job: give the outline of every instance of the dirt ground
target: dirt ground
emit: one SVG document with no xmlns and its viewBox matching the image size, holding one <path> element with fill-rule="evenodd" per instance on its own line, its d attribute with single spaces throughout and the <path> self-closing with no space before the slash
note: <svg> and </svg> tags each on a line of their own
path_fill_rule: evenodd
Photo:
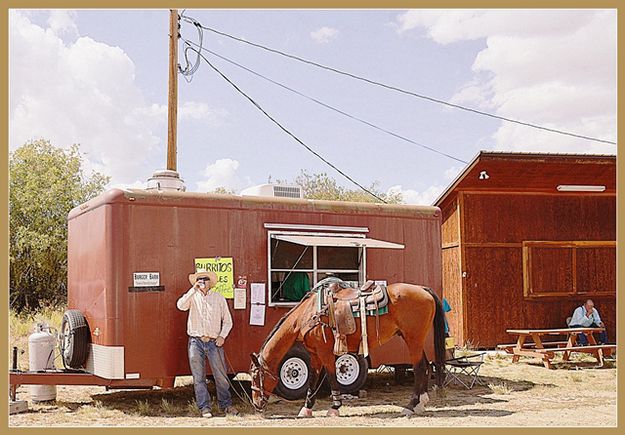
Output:
<svg viewBox="0 0 625 435">
<path fill-rule="evenodd" d="M 617 423 L 617 377 L 616 362 L 608 362 L 604 368 L 597 368 L 593 358 L 578 357 L 575 364 L 559 362 L 556 369 L 548 370 L 538 360 L 522 359 L 520 363 L 513 364 L 508 357 L 500 354 L 488 354 L 479 374 L 484 386 L 478 385 L 469 390 L 454 385 L 430 393 L 430 401 L 424 413 L 407 418 L 400 415 L 401 406 L 408 402 L 412 390 L 410 378 L 399 384 L 395 383 L 393 373 L 371 371 L 366 387 L 366 397 L 344 400 L 340 418 L 324 417 L 329 406 L 328 391 L 321 390 L 314 412 L 314 418 L 304 420 L 295 418 L 303 402 L 291 403 L 273 397 L 264 415 L 258 415 L 234 394 L 235 404 L 242 412 L 238 417 L 215 416 L 212 420 L 199 418 L 193 403 L 193 391 L 190 378 L 179 378 L 174 390 L 119 390 L 105 391 L 105 387 L 58 387 L 57 403 L 29 404 L 29 412 L 10 416 L 9 425 L 14 426 L 148 426 L 154 427 L 240 426 L 385 426 L 419 427 L 428 426 L 521 426 L 582 426 L 615 427 Z M 28 387 L 24 386 L 18 389 L 18 399 L 29 400 Z M 249 391 L 249 382 L 234 382 L 242 396 L 241 385 Z"/>
</svg>

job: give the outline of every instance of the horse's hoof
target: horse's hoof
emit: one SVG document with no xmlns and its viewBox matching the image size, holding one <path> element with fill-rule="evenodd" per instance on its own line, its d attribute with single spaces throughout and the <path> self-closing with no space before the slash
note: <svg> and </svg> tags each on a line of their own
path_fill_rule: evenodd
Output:
<svg viewBox="0 0 625 435">
<path fill-rule="evenodd" d="M 414 413 L 419 414 L 421 414 L 425 412 L 425 403 L 421 402 L 420 403 L 416 405 L 414 409 Z"/>
<path fill-rule="evenodd" d="M 427 393 L 423 393 L 420 395 L 419 402 L 420 403 L 422 403 L 424 407 L 429 403 L 430 399 L 429 400 L 429 396 Z"/>
<path fill-rule="evenodd" d="M 313 417 L 312 409 L 306 408 L 307 407 L 302 407 L 298 415 L 299 418 L 309 418 Z"/>
<path fill-rule="evenodd" d="M 402 415 L 408 417 L 412 416 L 414 413 L 415 412 L 407 408 L 403 408 L 401 412 Z"/>
<path fill-rule="evenodd" d="M 337 409 L 332 408 L 327 411 L 327 417 L 339 417 L 340 415 L 339 410 Z"/>
</svg>

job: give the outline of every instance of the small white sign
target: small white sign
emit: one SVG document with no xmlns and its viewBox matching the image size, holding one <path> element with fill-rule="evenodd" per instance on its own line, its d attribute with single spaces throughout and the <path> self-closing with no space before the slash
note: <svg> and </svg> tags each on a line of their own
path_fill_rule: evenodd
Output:
<svg viewBox="0 0 625 435">
<path fill-rule="evenodd" d="M 261 304 L 251 305 L 250 316 L 250 325 L 259 326 L 264 326 L 265 320 L 265 305 Z"/>
<path fill-rule="evenodd" d="M 375 284 L 378 285 L 387 286 L 387 281 L 385 280 L 375 280 Z"/>
<path fill-rule="evenodd" d="M 265 288 L 266 288 L 264 283 L 251 283 L 251 304 L 265 304 Z"/>
<path fill-rule="evenodd" d="M 160 272 L 137 272 L 133 274 L 133 287 L 151 287 L 160 285 Z"/>
<path fill-rule="evenodd" d="M 245 309 L 246 307 L 246 289 L 244 288 L 235 288 L 234 291 L 234 309 Z"/>
<path fill-rule="evenodd" d="M 138 373 L 126 373 L 125 377 L 127 378 L 125 379 L 140 379 L 140 374 Z"/>
</svg>

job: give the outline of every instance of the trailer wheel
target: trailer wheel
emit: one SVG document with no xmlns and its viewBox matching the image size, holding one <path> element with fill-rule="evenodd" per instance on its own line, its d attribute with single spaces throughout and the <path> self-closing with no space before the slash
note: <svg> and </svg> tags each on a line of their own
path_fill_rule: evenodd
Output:
<svg viewBox="0 0 625 435">
<path fill-rule="evenodd" d="M 280 365 L 278 373 L 279 374 L 278 383 L 275 389 L 275 393 L 281 397 L 288 400 L 298 400 L 304 398 L 308 389 L 311 370 L 310 363 L 310 355 L 302 345 L 296 343 L 287 353 Z"/>
<path fill-rule="evenodd" d="M 341 356 L 336 359 L 336 377 L 342 394 L 356 394 L 364 385 L 367 379 L 368 365 L 367 360 L 361 355 L 350 353 L 348 353 Z"/>
<path fill-rule="evenodd" d="M 90 338 L 90 331 L 85 318 L 79 310 L 67 310 L 64 314 L 61 327 L 61 353 L 65 367 L 70 368 L 78 369 L 83 367 L 86 361 L 88 354 Z"/>
</svg>

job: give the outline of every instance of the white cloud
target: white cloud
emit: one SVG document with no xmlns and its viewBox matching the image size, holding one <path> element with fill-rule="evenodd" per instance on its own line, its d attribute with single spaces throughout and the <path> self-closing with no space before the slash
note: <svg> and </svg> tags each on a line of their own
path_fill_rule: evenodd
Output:
<svg viewBox="0 0 625 435">
<path fill-rule="evenodd" d="M 204 125 L 215 126 L 222 125 L 229 114 L 225 109 L 219 109 L 211 107 L 205 103 L 191 101 L 187 101 L 180 104 L 178 108 L 178 121 L 196 120 L 204 121 Z M 132 113 L 153 117 L 165 122 L 167 118 L 167 105 L 152 104 L 148 106 L 136 107 Z"/>
<path fill-rule="evenodd" d="M 387 195 L 391 195 L 401 193 L 403 199 L 403 203 L 418 205 L 431 205 L 434 201 L 447 186 L 437 185 L 431 186 L 420 192 L 413 189 L 403 189 L 402 185 L 391 186 L 387 191 Z"/>
<path fill-rule="evenodd" d="M 70 36 L 78 36 L 78 29 L 75 22 L 76 16 L 76 12 L 71 10 L 65 10 L 57 9 L 50 11 L 50 15 L 47 21 L 48 26 L 53 33 L 60 36 L 66 34 Z"/>
<path fill-rule="evenodd" d="M 427 37 L 442 45 L 465 40 L 485 39 L 486 47 L 476 55 L 472 67 L 475 75 L 451 98 L 452 102 L 495 111 L 498 115 L 558 129 L 611 140 L 616 140 L 616 13 L 612 10 L 413 10 L 398 16 L 397 23 L 399 33 L 421 28 L 425 30 Z M 529 151 L 616 153 L 615 147 L 545 132 L 504 122 L 493 136 L 497 149 Z"/>
<path fill-rule="evenodd" d="M 239 161 L 228 158 L 216 160 L 214 163 L 208 164 L 202 174 L 206 179 L 197 183 L 197 190 L 201 192 L 206 192 L 211 191 L 219 187 L 222 187 L 236 192 L 250 185 L 251 181 L 249 177 L 242 178 L 237 172 L 240 165 Z"/>
<path fill-rule="evenodd" d="M 147 179 L 161 163 L 166 133 L 167 106 L 149 103 L 135 81 L 135 64 L 122 49 L 105 44 L 84 36 L 65 42 L 59 34 L 73 31 L 79 35 L 74 21 L 75 13 L 68 11 L 52 11 L 45 28 L 32 23 L 26 14 L 13 10 L 10 14 L 10 113 L 9 145 L 12 150 L 32 139 L 47 138 L 56 146 L 65 147 L 78 142 L 85 157 L 87 171 L 96 170 L 112 176 L 111 185 L 134 185 L 137 179 Z M 179 105 L 179 121 L 184 122 L 201 120 L 209 125 L 220 125 L 228 115 L 225 111 L 212 108 L 203 103 L 188 101 Z"/>
<path fill-rule="evenodd" d="M 109 188 L 114 189 L 112 188 L 127 189 L 146 189 L 147 185 L 147 178 L 144 180 L 138 179 L 132 182 L 128 183 L 117 183 L 109 185 Z"/>
<path fill-rule="evenodd" d="M 453 166 L 444 171 L 444 179 L 450 181 L 454 179 L 460 172 L 463 168 L 460 168 Z"/>
<path fill-rule="evenodd" d="M 324 26 L 310 33 L 311 38 L 318 43 L 327 43 L 337 38 L 339 33 L 340 32 L 336 29 Z"/>
</svg>

